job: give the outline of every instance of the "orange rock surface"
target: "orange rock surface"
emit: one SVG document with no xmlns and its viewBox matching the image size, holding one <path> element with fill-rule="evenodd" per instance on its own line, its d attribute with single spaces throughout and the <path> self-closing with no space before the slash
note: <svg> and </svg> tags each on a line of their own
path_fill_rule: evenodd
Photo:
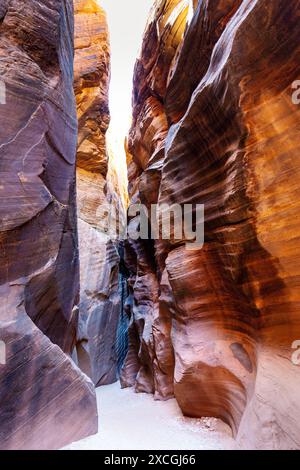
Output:
<svg viewBox="0 0 300 470">
<path fill-rule="evenodd" d="M 130 295 L 127 305 L 131 320 L 130 348 L 123 372 L 123 386 L 134 385 L 136 390 L 154 393 L 156 398 L 165 399 L 174 394 L 184 414 L 192 417 L 211 416 L 219 417 L 229 424 L 240 445 L 245 448 L 294 449 L 300 447 L 300 368 L 292 360 L 292 344 L 300 338 L 299 280 L 300 226 L 297 215 L 299 211 L 299 133 L 300 107 L 292 101 L 293 83 L 300 77 L 299 54 L 299 1 L 256 0 L 188 2 L 159 0 L 155 2 L 145 35 L 142 51 L 135 70 L 133 104 L 133 123 L 129 134 L 128 157 L 129 190 L 132 203 L 205 204 L 205 242 L 202 250 L 186 251 L 185 240 L 176 242 L 128 241 L 125 260 L 131 272 L 129 281 Z M 128 224 L 139 224 L 138 216 Z"/>
</svg>

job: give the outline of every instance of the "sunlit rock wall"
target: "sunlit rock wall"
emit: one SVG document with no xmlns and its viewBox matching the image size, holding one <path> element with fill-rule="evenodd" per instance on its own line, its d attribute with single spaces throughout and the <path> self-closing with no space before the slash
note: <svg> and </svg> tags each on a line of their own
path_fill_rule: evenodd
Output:
<svg viewBox="0 0 300 470">
<path fill-rule="evenodd" d="M 0 449 L 54 449 L 84 437 L 97 431 L 97 412 L 93 383 L 68 359 L 75 345 L 78 318 L 79 276 L 75 183 L 75 168 L 77 124 L 73 85 L 73 3 L 69 0 L 0 0 L 0 68 L 1 92 L 5 88 L 5 96 L 1 95 L 0 158 L 0 339 L 2 346 L 0 365 Z"/>
<path fill-rule="evenodd" d="M 118 288 L 118 272 L 119 258 L 116 243 L 111 240 L 109 232 L 109 222 L 106 214 L 111 212 L 110 204 L 117 204 L 117 197 L 114 193 L 114 186 L 107 181 L 109 163 L 105 136 L 108 128 L 110 118 L 109 114 L 108 97 L 110 70 L 110 50 L 106 14 L 96 0 L 75 0 L 75 89 L 79 127 L 77 159 L 77 186 L 80 270 L 80 286 L 79 324 L 77 339 L 77 356 L 78 364 L 86 374 L 90 376 L 96 385 L 111 383 L 116 380 L 116 333 L 120 310 Z"/>
<path fill-rule="evenodd" d="M 155 2 L 146 30 L 140 59 L 136 63 L 134 78 L 133 111 L 133 121 L 129 136 L 127 157 L 130 201 L 134 204 L 141 202 L 147 205 L 157 202 L 161 176 L 161 170 L 164 158 L 164 149 L 168 128 L 167 119 L 163 103 L 165 98 L 168 74 L 183 35 L 188 11 L 188 1 L 173 1 Z M 129 333 L 130 348 L 122 375 L 122 386 L 134 385 L 137 391 L 154 393 L 156 399 L 166 399 L 173 396 L 174 354 L 171 341 L 172 295 L 167 277 L 163 267 L 160 271 L 155 258 L 155 248 L 151 240 L 137 241 L 126 241 L 125 260 L 131 274 L 128 281 L 130 295 L 126 303 L 131 317 Z M 139 216 L 129 220 L 129 225 L 138 226 Z"/>
<path fill-rule="evenodd" d="M 123 385 L 134 385 L 137 391 L 153 392 L 156 398 L 166 398 L 174 394 L 184 414 L 188 416 L 217 416 L 229 424 L 242 448 L 293 449 L 300 447 L 300 367 L 292 362 L 293 342 L 300 339 L 299 281 L 300 227 L 297 215 L 299 211 L 299 137 L 300 107 L 292 98 L 294 81 L 300 78 L 299 1 L 257 0 L 183 2 L 185 1 L 156 1 L 145 35 L 142 52 L 135 69 L 133 124 L 129 135 L 128 156 L 129 187 L 131 203 L 205 204 L 205 242 L 202 250 L 186 251 L 184 240 L 176 243 L 143 241 L 127 243 L 125 259 L 131 273 L 129 284 L 131 294 L 127 302 L 131 322 L 129 351 L 123 374 Z M 187 6 L 189 7 L 187 27 L 183 36 Z M 137 216 L 128 223 L 139 224 Z"/>
</svg>

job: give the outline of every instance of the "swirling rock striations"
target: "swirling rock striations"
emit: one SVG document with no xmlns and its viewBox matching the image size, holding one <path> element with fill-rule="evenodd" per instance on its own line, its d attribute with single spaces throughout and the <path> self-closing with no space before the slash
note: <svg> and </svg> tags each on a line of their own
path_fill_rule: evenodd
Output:
<svg viewBox="0 0 300 470">
<path fill-rule="evenodd" d="M 247 0 L 189 2 L 188 20 L 184 34 L 187 2 L 156 1 L 145 35 L 142 53 L 135 70 L 133 124 L 129 135 L 128 156 L 130 203 L 205 204 L 205 243 L 201 250 L 187 250 L 184 241 L 128 241 L 125 258 L 131 273 L 127 306 L 131 321 L 130 348 L 123 373 L 123 385 L 134 385 L 137 391 L 154 392 L 157 398 L 166 398 L 174 394 L 184 414 L 192 417 L 211 416 L 219 417 L 229 424 L 242 447 L 273 449 L 294 449 L 300 447 L 300 368 L 291 361 L 293 341 L 300 339 L 299 280 L 300 226 L 297 216 L 299 209 L 299 132 L 300 108 L 292 99 L 294 81 L 300 78 L 299 1 Z M 128 221 L 138 226 L 139 216 Z"/>
<path fill-rule="evenodd" d="M 0 0 L 0 66 L 1 88 L 5 87 L 5 100 L 1 99 L 0 156 L 0 239 L 1 243 L 0 284 L 0 340 L 5 343 L 5 357 L 1 356 L 0 373 L 0 449 L 54 449 L 97 431 L 97 412 L 93 383 L 68 359 L 75 345 L 78 316 L 79 275 L 75 183 L 75 165 L 77 124 L 73 85 L 73 3 L 69 0 L 6 0 Z"/>
<path fill-rule="evenodd" d="M 78 121 L 77 182 L 78 216 L 80 264 L 80 289 L 79 322 L 77 336 L 77 358 L 80 368 L 91 377 L 95 385 L 111 383 L 116 380 L 116 335 L 120 310 L 118 288 L 118 273 L 119 257 L 116 244 L 110 238 L 108 221 L 106 214 L 111 212 L 111 199 L 117 200 L 117 196 L 111 194 L 115 189 L 110 183 L 108 174 L 109 162 L 105 136 L 109 123 L 108 95 L 110 72 L 110 50 L 106 17 L 105 12 L 96 0 L 74 0 L 75 12 L 75 80 L 74 87 L 76 96 Z"/>
<path fill-rule="evenodd" d="M 148 207 L 157 201 L 164 155 L 165 140 L 168 132 L 168 123 L 163 103 L 165 98 L 168 74 L 183 35 L 188 11 L 188 2 L 180 0 L 172 1 L 156 2 L 152 9 L 142 47 L 141 57 L 136 64 L 134 78 L 133 113 L 133 121 L 128 140 L 128 172 L 130 201 L 134 204 L 141 202 Z M 137 391 L 154 393 L 156 399 L 167 399 L 173 396 L 174 353 L 171 341 L 172 295 L 167 276 L 157 265 L 155 258 L 155 247 L 151 240 L 129 240 L 126 244 L 125 261 L 131 273 L 128 283 L 130 293 L 126 306 L 131 318 L 129 332 L 129 351 L 122 374 L 121 381 L 123 386 L 134 385 Z M 129 220 L 129 225 L 139 226 L 139 215 Z"/>
</svg>

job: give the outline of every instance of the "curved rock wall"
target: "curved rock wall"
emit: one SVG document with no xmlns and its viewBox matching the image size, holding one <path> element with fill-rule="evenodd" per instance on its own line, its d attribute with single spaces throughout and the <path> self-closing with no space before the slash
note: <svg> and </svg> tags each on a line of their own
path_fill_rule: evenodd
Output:
<svg viewBox="0 0 300 470">
<path fill-rule="evenodd" d="M 133 111 L 133 121 L 128 140 L 128 164 L 129 196 L 132 204 L 141 202 L 147 206 L 157 202 L 164 156 L 165 141 L 168 131 L 168 124 L 164 106 L 168 74 L 183 36 L 188 10 L 188 2 L 180 0 L 174 1 L 155 2 L 151 13 L 143 42 L 141 56 L 136 64 L 134 78 Z M 158 267 L 155 257 L 156 248 L 151 240 L 126 241 L 125 260 L 131 274 L 128 282 L 130 295 L 127 301 L 127 308 L 131 314 L 129 337 L 130 348 L 121 378 L 123 386 L 135 385 L 136 391 L 154 393 L 156 399 L 169 399 L 173 394 L 174 352 L 170 337 L 172 308 L 171 292 L 166 272 Z M 128 222 L 133 225 L 139 225 L 139 215 Z"/>
<path fill-rule="evenodd" d="M 128 172 L 131 203 L 205 204 L 205 243 L 201 250 L 187 251 L 183 242 L 128 240 L 125 259 L 130 272 L 127 307 L 130 317 L 130 347 L 122 377 L 123 386 L 135 386 L 135 390 L 153 393 L 157 399 L 166 399 L 174 394 L 184 414 L 192 417 L 211 416 L 219 417 L 229 424 L 242 447 L 271 449 L 300 448 L 299 366 L 292 362 L 292 342 L 300 339 L 299 282 L 300 227 L 297 217 L 299 209 L 299 130 L 300 108 L 292 100 L 292 83 L 300 77 L 299 54 L 299 1 L 257 0 L 226 1 L 210 0 L 196 2 L 160 0 L 156 2 L 145 34 L 142 52 L 135 69 L 133 105 L 133 122 L 128 141 Z M 138 226 L 138 216 L 128 222 Z"/>
<path fill-rule="evenodd" d="M 0 78 L 6 92 L 0 106 L 1 123 L 0 130 L 0 241 L 1 245 L 0 282 L 0 340 L 2 344 L 0 366 L 0 449 L 54 449 L 97 431 L 97 411 L 93 384 L 74 364 L 68 357 L 75 345 L 78 316 L 77 306 L 79 298 L 79 275 L 75 180 L 75 167 L 77 124 L 73 85 L 73 3 L 69 0 L 0 0 Z"/>
<path fill-rule="evenodd" d="M 108 384 L 116 380 L 116 335 L 119 317 L 120 303 L 118 289 L 118 272 L 119 258 L 116 243 L 110 238 L 107 214 L 111 212 L 110 205 L 117 201 L 114 185 L 110 182 L 108 172 L 109 162 L 105 137 L 110 119 L 108 105 L 108 96 L 110 72 L 110 51 L 107 22 L 105 13 L 97 0 L 75 0 L 75 89 L 79 127 L 78 136 L 77 165 L 77 186 L 80 270 L 80 289 L 79 322 L 77 338 L 77 358 L 80 368 L 91 377 L 95 385 Z"/>
</svg>

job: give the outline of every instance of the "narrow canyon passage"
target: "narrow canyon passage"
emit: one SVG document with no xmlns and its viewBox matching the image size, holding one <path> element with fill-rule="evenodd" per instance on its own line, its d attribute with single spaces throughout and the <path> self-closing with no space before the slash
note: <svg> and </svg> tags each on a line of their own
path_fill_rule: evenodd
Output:
<svg viewBox="0 0 300 470">
<path fill-rule="evenodd" d="M 289 449 L 300 449 L 300 221 L 300 143 L 299 134 L 300 112 L 300 0 L 6 0 L 0 0 L 0 295 L 0 449 Z"/>
<path fill-rule="evenodd" d="M 108 151 L 108 198 L 123 199 L 121 219 L 128 205 L 127 229 L 141 228 L 142 214 L 131 214 L 131 209 L 140 203 L 147 209 L 149 226 L 154 223 L 149 216 L 153 205 L 189 205 L 205 204 L 204 246 L 187 250 L 185 237 L 176 240 L 174 219 L 170 239 L 128 238 L 118 243 L 124 299 L 121 306 L 123 323 L 113 323 L 104 306 L 105 332 L 104 345 L 109 344 L 109 336 L 115 329 L 119 348 L 118 369 L 114 377 L 119 378 L 122 387 L 131 387 L 135 392 L 153 395 L 156 400 L 176 400 L 181 414 L 196 418 L 214 416 L 230 426 L 238 446 L 246 448 L 297 448 L 299 444 L 299 430 L 292 417 L 286 417 L 282 400 L 274 402 L 268 390 L 276 389 L 278 396 L 288 396 L 289 407 L 300 414 L 297 392 L 300 383 L 299 371 L 291 361 L 292 345 L 299 335 L 299 318 L 294 281 L 299 273 L 292 259 L 298 248 L 298 224 L 287 237 L 285 249 L 278 235 L 278 227 L 288 227 L 289 214 L 296 210 L 294 195 L 299 181 L 296 173 L 293 190 L 279 169 L 284 166 L 290 179 L 296 168 L 290 157 L 299 148 L 296 133 L 299 112 L 289 96 L 291 84 L 297 77 L 297 66 L 292 60 L 299 47 L 298 41 L 290 41 L 290 56 L 280 56 L 280 45 L 272 50 L 276 34 L 268 42 L 269 26 L 260 23 L 260 16 L 267 8 L 270 24 L 282 35 L 286 16 L 292 16 L 297 1 L 288 6 L 260 1 L 204 2 L 181 0 L 147 2 L 142 6 L 133 0 L 123 5 L 117 13 L 111 2 L 101 2 L 108 11 L 108 27 L 111 31 L 110 129 L 106 136 Z M 147 398 L 119 391 L 114 385 L 110 402 L 103 391 L 103 402 L 109 417 L 111 404 L 122 397 L 137 405 L 132 420 L 143 420 L 138 400 L 147 400 L 150 416 L 152 407 L 160 408 L 168 423 L 171 418 L 170 407 L 154 404 Z M 289 77 L 280 76 L 270 64 L 268 80 L 260 66 L 255 49 L 264 51 L 264 59 L 269 64 L 278 60 L 282 71 L 289 71 Z M 128 180 L 128 195 L 125 183 L 120 183 L 122 173 L 123 139 L 127 134 L 125 145 Z M 135 58 L 131 48 L 139 39 L 142 45 L 133 72 L 132 68 Z M 131 126 L 129 130 L 129 101 L 133 73 Z M 132 17 L 133 10 L 135 23 L 146 25 L 142 41 L 142 29 L 137 33 Z M 109 384 L 114 378 L 109 374 L 95 385 Z M 95 439 L 93 445 L 101 445 L 101 432 Z M 124 423 L 130 421 L 124 403 Z M 109 260 L 105 259 L 104 270 L 106 277 Z M 262 32 L 259 40 L 254 32 L 257 28 Z M 101 363 L 108 363 L 101 351 Z M 201 424 L 196 430 L 201 438 Z M 251 69 L 254 60 L 259 64 Z M 289 206 L 285 201 L 289 192 Z M 111 301 L 111 292 L 105 301 Z"/>
</svg>

